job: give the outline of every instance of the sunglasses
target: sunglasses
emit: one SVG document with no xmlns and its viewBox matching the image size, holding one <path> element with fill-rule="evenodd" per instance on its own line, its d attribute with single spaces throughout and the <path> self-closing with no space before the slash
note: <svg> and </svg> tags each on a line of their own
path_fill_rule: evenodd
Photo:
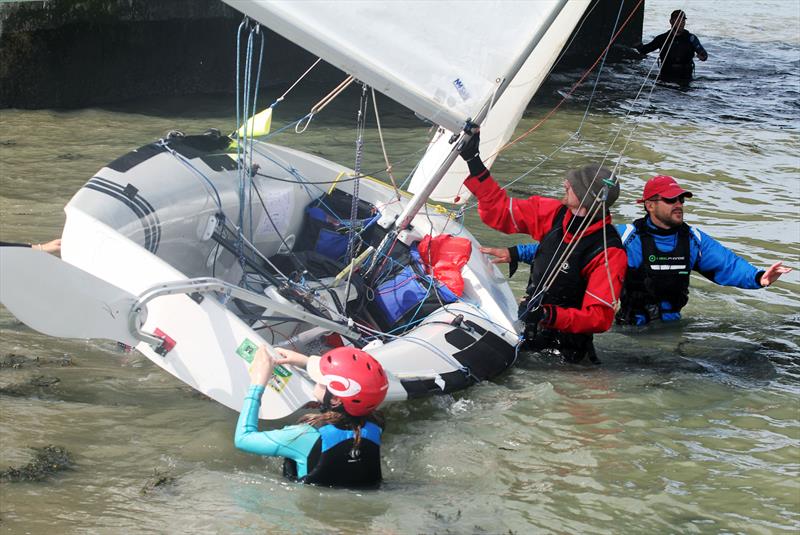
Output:
<svg viewBox="0 0 800 535">
<path fill-rule="evenodd" d="M 674 204 L 679 201 L 681 204 L 685 204 L 688 195 L 682 194 L 677 197 L 669 198 L 660 197 L 652 200 L 657 201 L 661 201 L 665 203 L 670 205 Z"/>
</svg>

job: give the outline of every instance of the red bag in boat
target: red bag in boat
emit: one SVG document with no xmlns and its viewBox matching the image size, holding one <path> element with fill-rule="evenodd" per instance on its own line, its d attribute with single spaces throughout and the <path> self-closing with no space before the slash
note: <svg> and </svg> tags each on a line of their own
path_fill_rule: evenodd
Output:
<svg viewBox="0 0 800 535">
<path fill-rule="evenodd" d="M 464 289 L 464 282 L 460 271 L 470 258 L 472 246 L 469 239 L 452 236 L 448 234 L 443 234 L 432 238 L 429 234 L 423 238 L 418 246 L 419 255 L 428 272 L 432 274 L 434 278 L 445 285 L 458 296 L 462 296 Z"/>
</svg>

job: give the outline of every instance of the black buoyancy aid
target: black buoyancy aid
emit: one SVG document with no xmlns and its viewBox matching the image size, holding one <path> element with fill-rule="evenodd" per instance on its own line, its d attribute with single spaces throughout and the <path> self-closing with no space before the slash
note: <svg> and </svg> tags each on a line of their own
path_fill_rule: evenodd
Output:
<svg viewBox="0 0 800 535">
<path fill-rule="evenodd" d="M 693 77 L 694 65 L 693 58 L 696 50 L 690 40 L 691 36 L 688 32 L 684 31 L 675 37 L 674 42 L 669 42 L 672 40 L 671 35 L 667 37 L 660 51 L 660 58 L 662 65 L 660 77 L 664 78 L 687 79 Z"/>
<path fill-rule="evenodd" d="M 636 314 L 645 315 L 649 321 L 660 318 L 662 310 L 661 303 L 666 301 L 670 306 L 669 312 L 679 312 L 688 302 L 691 266 L 690 243 L 690 227 L 684 223 L 672 232 L 677 232 L 677 242 L 673 251 L 665 252 L 658 250 L 653 235 L 653 229 L 648 228 L 646 217 L 636 220 L 633 224 L 641 242 L 642 262 L 638 268 L 628 269 L 621 298 L 621 307 L 617 314 L 618 321 L 622 323 L 636 323 L 632 320 Z"/>
<path fill-rule="evenodd" d="M 533 260 L 527 291 L 528 297 L 536 295 L 544 283 L 544 279 L 555 269 L 559 271 L 552 284 L 542 297 L 541 303 L 554 305 L 566 308 L 581 308 L 587 287 L 587 281 L 582 275 L 582 271 L 590 261 L 603 251 L 605 233 L 605 246 L 623 249 L 621 239 L 615 227 L 610 224 L 590 234 L 583 234 L 568 257 L 557 266 L 555 264 L 569 245 L 564 240 L 565 235 L 563 224 L 568 208 L 564 205 L 556 215 L 551 229 L 540 242 Z M 538 350 L 550 347 L 559 349 L 567 361 L 576 362 L 593 355 L 592 335 L 567 333 L 538 329 L 537 340 L 531 344 L 532 349 Z M 578 223 L 573 218 L 571 224 L 577 231 Z"/>
<path fill-rule="evenodd" d="M 607 247 L 622 248 L 621 238 L 612 224 L 607 224 L 603 228 L 589 234 L 584 233 L 568 257 L 557 267 L 555 263 L 565 250 L 568 244 L 564 240 L 563 222 L 568 208 L 564 205 L 556 215 L 551 229 L 541 241 L 533 260 L 528 287 L 528 295 L 535 295 L 538 285 L 543 284 L 543 279 L 555 269 L 560 270 L 553 283 L 543 297 L 542 304 L 551 304 L 568 308 L 581 308 L 588 283 L 581 273 L 588 263 L 604 249 L 604 234 Z M 577 221 L 572 226 L 577 227 Z"/>
<path fill-rule="evenodd" d="M 304 483 L 326 486 L 354 488 L 376 486 L 382 479 L 380 451 L 382 428 L 372 421 L 367 421 L 361 428 L 361 439 L 358 447 L 354 448 L 355 431 L 348 429 L 344 429 L 332 424 L 323 425 L 318 429 L 320 437 L 309 455 L 308 466 L 308 474 L 300 480 Z M 297 480 L 296 462 L 285 458 L 284 467 L 284 476 Z"/>
</svg>

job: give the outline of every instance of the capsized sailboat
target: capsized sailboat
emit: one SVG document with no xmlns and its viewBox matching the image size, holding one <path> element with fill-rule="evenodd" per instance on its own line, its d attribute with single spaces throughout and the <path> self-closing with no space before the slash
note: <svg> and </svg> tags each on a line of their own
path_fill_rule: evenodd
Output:
<svg viewBox="0 0 800 535">
<path fill-rule="evenodd" d="M 131 345 L 169 373 L 217 401 L 238 411 L 249 383 L 248 364 L 262 342 L 316 354 L 345 343 L 363 347 L 382 363 L 390 378 L 389 401 L 456 391 L 501 373 L 514 362 L 518 340 L 517 304 L 502 274 L 477 251 L 478 241 L 448 212 L 425 204 L 457 156 L 455 146 L 426 158 L 440 160 L 413 196 L 338 164 L 293 149 L 243 138 L 226 136 L 214 131 L 190 137 L 177 132 L 121 157 L 99 170 L 67 204 L 61 261 L 35 250 L 3 248 L 0 252 L 0 299 L 20 320 L 49 335 L 85 338 L 106 338 Z M 530 58 L 539 57 L 532 69 L 547 72 L 589 1 L 473 2 L 468 9 L 456 2 L 421 2 L 427 20 L 441 21 L 433 35 L 417 21 L 419 14 L 398 2 L 291 2 L 226 0 L 229 4 L 449 131 L 460 132 L 469 121 L 492 121 L 494 107 L 503 102 L 518 73 L 526 71 L 509 120 L 515 123 L 543 78 L 523 69 Z M 262 403 L 261 418 L 287 417 L 313 399 L 313 384 L 302 370 L 278 366 Z M 504 144 L 514 127 L 502 123 L 505 133 L 490 137 Z M 30 299 L 31 291 L 41 291 L 42 299 Z"/>
</svg>

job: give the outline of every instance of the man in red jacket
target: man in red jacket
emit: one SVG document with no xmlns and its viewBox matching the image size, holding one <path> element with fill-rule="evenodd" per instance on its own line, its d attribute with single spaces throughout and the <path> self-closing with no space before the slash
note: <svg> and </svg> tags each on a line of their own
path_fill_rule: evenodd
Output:
<svg viewBox="0 0 800 535">
<path fill-rule="evenodd" d="M 627 265 L 625 249 L 607 211 L 619 195 L 619 186 L 610 170 L 592 165 L 569 171 L 564 182 L 566 196 L 561 200 L 537 196 L 524 199 L 511 198 L 500 188 L 482 162 L 478 153 L 479 139 L 477 132 L 460 151 L 471 172 L 464 185 L 477 197 L 479 215 L 485 224 L 504 233 L 525 233 L 540 242 L 531 270 L 527 293 L 520 307 L 520 318 L 526 322 L 524 348 L 537 351 L 547 350 L 556 352 L 567 362 L 598 361 L 592 341 L 593 334 L 607 331 L 612 324 Z"/>
</svg>

